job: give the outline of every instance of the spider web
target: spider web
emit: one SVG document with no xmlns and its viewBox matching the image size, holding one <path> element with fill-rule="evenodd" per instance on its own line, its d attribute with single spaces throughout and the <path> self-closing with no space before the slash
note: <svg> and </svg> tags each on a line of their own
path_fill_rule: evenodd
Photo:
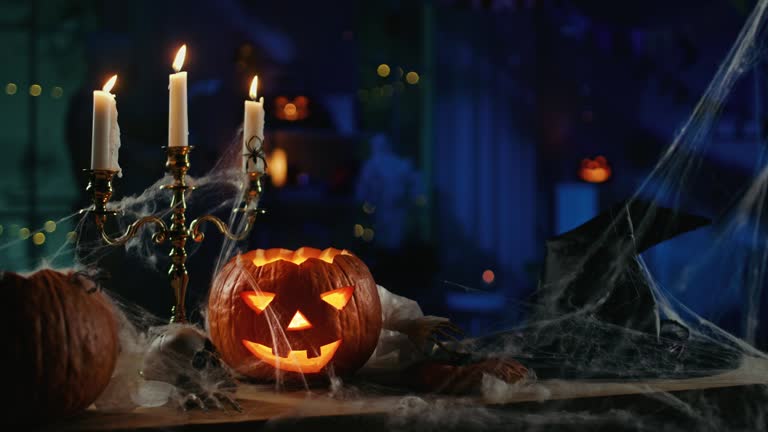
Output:
<svg viewBox="0 0 768 432">
<path fill-rule="evenodd" d="M 654 391 L 644 397 L 676 414 L 672 423 L 644 414 L 641 402 L 603 411 L 546 409 L 518 412 L 487 405 L 518 400 L 522 394 L 537 395 L 538 401 L 551 398 L 554 387 L 543 378 L 636 380 L 716 376 L 724 373 L 765 383 L 768 372 L 766 354 L 754 347 L 761 322 L 760 307 L 765 284 L 768 249 L 765 208 L 768 189 L 768 159 L 763 145 L 754 157 L 757 165 L 749 186 L 711 215 L 714 223 L 705 229 L 711 244 L 694 254 L 678 272 L 676 286 L 661 286 L 634 242 L 627 242 L 616 254 L 630 257 L 635 268 L 630 285 L 649 290 L 656 306 L 656 331 L 629 328 L 599 319 L 597 311 L 604 303 L 596 301 L 550 315 L 536 313 L 541 305 L 516 299 L 516 306 L 534 318 L 521 325 L 505 325 L 455 346 L 481 356 L 510 356 L 528 364 L 540 378 L 510 385 L 491 376 L 483 377 L 481 399 L 452 399 L 435 396 L 408 396 L 401 399 L 388 418 L 390 428 L 401 430 L 469 429 L 536 430 L 546 427 L 594 426 L 640 430 L 726 430 L 734 424 L 734 414 L 722 411 L 718 402 L 705 396 L 685 399 L 670 391 Z M 652 170 L 627 202 L 650 201 L 653 205 L 683 212 L 692 206 L 691 196 L 707 193 L 703 160 L 711 147 L 720 145 L 710 135 L 736 83 L 764 59 L 765 15 L 768 0 L 760 0 L 696 106 Z M 138 405 L 155 406 L 181 396 L 175 387 L 155 382 L 148 388 L 135 374 L 155 337 L 172 329 L 150 313 L 115 297 L 122 312 L 122 355 L 111 387 L 96 405 L 105 411 L 131 410 Z M 715 299 L 730 293 L 744 294 L 746 323 L 743 338 L 727 332 L 688 308 L 672 294 L 697 290 L 691 285 L 695 275 L 707 274 L 713 265 L 734 270 L 719 292 L 697 294 Z M 243 192 L 241 138 L 236 137 L 224 156 L 207 175 L 189 180 L 198 189 L 188 196 L 188 203 L 214 213 L 237 208 Z M 132 220 L 149 215 L 168 218 L 169 194 L 158 187 L 171 181 L 165 177 L 139 195 L 114 201 L 111 205 L 122 210 L 115 231 L 123 230 Z M 765 384 L 734 400 L 739 407 L 735 424 L 742 430 L 766 430 Z M 153 246 L 150 229 L 143 229 L 138 237 L 126 244 L 126 252 L 138 257 L 152 269 L 164 272 L 167 267 L 166 249 Z M 329 397 L 351 399 L 384 393 L 383 388 L 356 381 L 347 383 L 331 375 Z M 77 267 L 94 267 L 111 250 L 98 239 L 80 241 Z M 612 238 L 611 223 L 578 258 L 576 268 L 584 268 Z M 241 251 L 238 242 L 224 241 L 213 267 L 212 276 Z M 633 239 L 665 229 L 641 216 L 630 218 Z M 217 372 L 187 371 L 200 381 L 200 387 L 215 390 L 221 381 Z M 603 281 L 618 281 L 626 268 L 608 266 Z M 73 214 L 59 220 L 76 220 L 79 233 L 91 223 L 85 215 Z M 45 260 L 50 264 L 66 254 L 70 246 L 65 244 Z M 242 228 L 246 222 L 232 213 L 228 221 L 234 232 Z M 273 339 L 286 338 L 280 327 L 274 324 Z M 621 223 L 629 213 L 618 211 L 614 223 Z M 603 287 L 603 298 L 612 295 L 611 283 Z M 175 373 L 182 373 L 191 366 L 183 365 Z M 281 377 L 278 373 L 275 386 L 281 387 Z M 0 249 L 14 245 L 6 242 Z M 197 247 L 191 244 L 190 255 Z"/>
</svg>

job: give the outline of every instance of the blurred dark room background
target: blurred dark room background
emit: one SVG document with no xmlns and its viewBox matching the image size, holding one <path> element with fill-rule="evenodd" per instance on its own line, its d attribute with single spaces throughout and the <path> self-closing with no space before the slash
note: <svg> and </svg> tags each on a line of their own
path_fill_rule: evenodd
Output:
<svg viewBox="0 0 768 432">
<path fill-rule="evenodd" d="M 575 0 L 449 0 L 301 1 L 189 0 L 185 1 L 3 0 L 0 4 L 0 242 L 0 267 L 10 270 L 29 270 L 56 253 L 58 266 L 72 264 L 76 218 L 54 223 L 87 204 L 82 169 L 89 167 L 92 93 L 114 72 L 121 76 L 116 90 L 122 135 L 120 196 L 139 193 L 163 175 L 163 147 L 167 139 L 167 89 L 172 57 L 181 42 L 188 45 L 190 144 L 195 146 L 192 175 L 205 174 L 237 133 L 251 76 L 258 73 L 266 106 L 266 146 L 272 167 L 285 166 L 284 177 L 274 172 L 263 202 L 269 213 L 260 220 L 246 247 L 337 247 L 351 250 L 366 260 L 378 282 L 396 293 L 418 300 L 427 314 L 448 316 L 475 335 L 521 323 L 536 285 L 546 239 L 574 227 L 635 192 L 703 92 L 754 5 L 752 0 L 655 0 L 597 1 Z M 754 149 L 763 143 L 765 69 L 760 65 L 737 85 L 723 117 L 711 134 L 718 142 L 707 156 L 708 193 L 693 197 L 691 212 L 712 216 L 729 197 L 752 178 Z M 744 295 L 719 293 L 719 284 L 738 269 L 717 269 L 680 285 L 678 271 L 692 251 L 709 246 L 712 234 L 706 230 L 682 236 L 645 254 L 657 280 L 695 311 L 736 334 L 743 334 Z M 151 273 L 158 285 L 114 282 L 116 292 L 161 315 L 171 300 L 163 275 L 134 262 L 106 258 L 103 265 Z M 218 247 L 213 239 L 189 259 L 194 272 L 190 303 L 201 301 L 206 290 Z"/>
</svg>

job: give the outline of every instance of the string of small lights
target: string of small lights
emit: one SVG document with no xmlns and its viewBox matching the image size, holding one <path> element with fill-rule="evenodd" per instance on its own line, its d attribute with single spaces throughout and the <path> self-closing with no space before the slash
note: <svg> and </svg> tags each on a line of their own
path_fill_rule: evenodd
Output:
<svg viewBox="0 0 768 432">
<path fill-rule="evenodd" d="M 4 88 L 5 94 L 9 96 L 13 96 L 18 93 L 19 87 L 16 83 L 12 82 L 7 82 Z M 43 94 L 43 87 L 39 84 L 33 84 L 29 86 L 28 94 L 33 97 L 37 97 Z M 50 97 L 57 99 L 61 98 L 64 93 L 64 89 L 60 86 L 53 86 L 50 91 Z"/>
<path fill-rule="evenodd" d="M 0 239 L 4 236 L 10 236 L 15 237 L 21 240 L 31 240 L 35 246 L 40 246 L 44 245 L 47 239 L 46 233 L 50 235 L 56 231 L 58 227 L 56 222 L 52 220 L 48 220 L 43 225 L 43 227 L 33 231 L 26 227 L 20 227 L 19 225 L 15 224 L 10 225 L 6 233 L 5 225 L 0 225 Z M 67 242 L 74 243 L 77 238 L 77 234 L 75 231 L 71 231 L 66 234 Z"/>
</svg>

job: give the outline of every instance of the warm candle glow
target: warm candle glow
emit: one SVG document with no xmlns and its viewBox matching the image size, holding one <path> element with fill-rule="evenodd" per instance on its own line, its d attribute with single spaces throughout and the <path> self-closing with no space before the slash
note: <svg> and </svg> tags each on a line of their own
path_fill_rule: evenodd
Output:
<svg viewBox="0 0 768 432">
<path fill-rule="evenodd" d="M 257 98 L 258 77 L 259 76 L 255 75 L 252 81 L 250 86 L 249 95 L 252 100 L 256 100 Z"/>
<path fill-rule="evenodd" d="M 184 63 L 186 51 L 186 44 L 184 44 L 178 51 L 175 57 L 173 64 L 173 68 L 175 72 L 179 72 L 181 70 Z"/>
<path fill-rule="evenodd" d="M 587 159 L 582 160 L 581 167 L 579 171 L 579 175 L 583 181 L 591 183 L 604 183 L 611 177 L 612 173 L 611 168 L 608 163 L 606 158 L 603 156 L 599 156 L 592 160 L 587 158 Z"/>
<path fill-rule="evenodd" d="M 276 147 L 269 158 L 268 165 L 268 171 L 272 181 L 272 184 L 277 187 L 283 187 L 287 182 L 288 167 L 287 166 L 287 155 L 284 150 Z"/>
<path fill-rule="evenodd" d="M 102 89 L 103 91 L 108 93 L 111 92 L 111 91 L 115 84 L 117 79 L 117 75 L 114 75 L 105 83 Z"/>
</svg>

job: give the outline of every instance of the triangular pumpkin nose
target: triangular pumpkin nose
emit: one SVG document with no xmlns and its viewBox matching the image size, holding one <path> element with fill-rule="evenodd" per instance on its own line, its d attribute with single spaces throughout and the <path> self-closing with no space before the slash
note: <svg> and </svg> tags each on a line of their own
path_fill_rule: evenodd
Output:
<svg viewBox="0 0 768 432">
<path fill-rule="evenodd" d="M 293 317 L 286 330 L 292 330 L 292 331 L 308 329 L 312 327 L 312 325 L 307 319 L 301 312 L 297 310 L 297 311 Z"/>
</svg>

